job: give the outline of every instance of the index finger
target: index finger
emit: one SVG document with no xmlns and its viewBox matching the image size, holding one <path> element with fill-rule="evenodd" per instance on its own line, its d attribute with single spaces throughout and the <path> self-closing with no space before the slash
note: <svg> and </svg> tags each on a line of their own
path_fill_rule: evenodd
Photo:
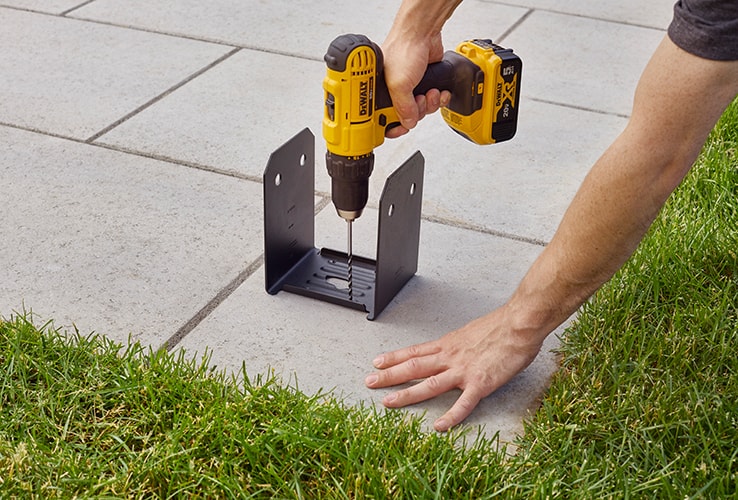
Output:
<svg viewBox="0 0 738 500">
<path fill-rule="evenodd" d="M 407 130 L 414 128 L 421 117 L 417 100 L 417 98 L 412 92 L 398 91 L 391 90 L 392 105 L 400 121 L 402 127 Z"/>
<path fill-rule="evenodd" d="M 441 349 L 437 342 L 433 341 L 420 344 L 418 344 L 394 351 L 382 354 L 377 357 L 373 360 L 373 366 L 378 369 L 385 369 L 404 362 L 410 359 L 426 356 L 439 353 Z"/>
</svg>

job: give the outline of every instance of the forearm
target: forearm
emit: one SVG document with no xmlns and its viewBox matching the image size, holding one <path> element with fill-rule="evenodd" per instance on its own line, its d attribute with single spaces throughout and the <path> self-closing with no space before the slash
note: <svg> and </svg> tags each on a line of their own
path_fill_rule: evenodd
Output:
<svg viewBox="0 0 738 500">
<path fill-rule="evenodd" d="M 462 0 L 404 0 L 401 5 L 396 16 L 388 38 L 400 38 L 412 40 L 427 39 L 440 33 L 441 29 Z"/>
<path fill-rule="evenodd" d="M 674 187 L 663 178 L 670 176 L 668 165 L 659 165 L 664 159 L 650 155 L 640 156 L 650 151 L 635 148 L 627 129 L 592 168 L 569 207 L 552 240 L 530 269 L 507 305 L 512 310 L 526 334 L 535 336 L 540 341 L 567 318 L 623 265 L 636 248 Z"/>
<path fill-rule="evenodd" d="M 442 432 L 466 418 L 481 399 L 499 388 L 531 363 L 539 352 L 545 337 L 568 317 L 628 259 L 666 200 L 691 166 L 707 136 L 722 112 L 738 92 L 738 61 L 722 62 L 709 61 L 687 54 L 665 38 L 657 50 L 639 82 L 631 118 L 624 132 L 594 165 L 564 216 L 556 233 L 505 305 L 435 340 L 383 354 L 373 361 L 377 371 L 367 377 L 366 384 L 373 388 L 399 385 L 419 379 L 424 381 L 387 395 L 383 401 L 386 406 L 399 407 L 420 402 L 456 388 L 463 390 L 456 402 L 434 425 Z M 403 15 L 411 13 L 411 8 L 437 6 L 444 2 L 405 0 Z M 426 58 L 422 53 L 422 62 L 404 83 L 406 92 L 424 70 Z M 394 59 L 399 68 L 413 59 L 398 51 Z M 439 26 L 430 24 L 425 29 L 432 33 Z"/>
<path fill-rule="evenodd" d="M 686 53 L 665 38 L 644 72 L 636 92 L 632 116 L 626 129 L 595 164 L 570 205 L 553 239 L 531 268 L 506 306 L 524 334 L 537 343 L 572 313 L 622 266 L 636 248 L 668 197 L 691 167 L 712 127 L 738 90 L 738 62 L 726 63 L 704 60 Z"/>
</svg>

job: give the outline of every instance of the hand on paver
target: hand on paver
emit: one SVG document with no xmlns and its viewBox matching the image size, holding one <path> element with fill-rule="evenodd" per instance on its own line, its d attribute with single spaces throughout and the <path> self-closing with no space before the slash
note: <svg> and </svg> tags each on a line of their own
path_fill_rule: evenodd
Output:
<svg viewBox="0 0 738 500">
<path fill-rule="evenodd" d="M 622 266 L 636 248 L 670 194 L 690 169 L 707 137 L 723 111 L 738 94 L 738 61 L 711 61 L 685 52 L 665 36 L 645 70 L 637 87 L 632 114 L 627 127 L 592 167 L 568 208 L 554 236 L 533 264 L 505 306 L 437 340 L 380 356 L 374 363 L 381 370 L 370 375 L 365 383 L 372 388 L 387 387 L 425 378 L 423 382 L 389 395 L 384 400 L 385 406 L 398 407 L 419 402 L 456 388 L 464 391 L 456 403 L 434 426 L 442 431 L 464 419 L 482 398 L 494 391 L 532 362 L 545 337 L 559 325 Z"/>
<path fill-rule="evenodd" d="M 631 116 L 625 129 L 592 167 L 572 201 L 551 241 L 537 258 L 506 305 L 436 340 L 378 356 L 373 365 L 380 370 L 367 376 L 366 383 L 369 388 L 389 387 L 421 379 L 425 380 L 384 397 L 384 404 L 389 407 L 400 407 L 424 401 L 456 388 L 463 392 L 451 409 L 434 424 L 440 432 L 464 420 L 484 397 L 496 390 L 533 361 L 545 338 L 621 267 L 638 245 L 665 202 L 690 169 L 713 126 L 738 93 L 738 68 L 733 33 L 716 26 L 713 35 L 724 42 L 725 47 L 702 47 L 685 35 L 689 20 L 682 19 L 666 34 L 646 67 L 636 89 Z M 440 30 L 461 0 L 403 0 L 384 46 L 386 81 L 403 126 L 392 132 L 392 137 L 409 131 L 423 115 L 436 109 L 437 94 L 413 99 L 412 93 L 428 63 L 442 57 Z M 714 59 L 698 55 L 701 51 L 715 49 Z M 670 36 L 679 35 L 684 46 L 677 45 Z M 735 9 L 726 6 L 725 12 L 732 15 Z M 693 43 L 696 53 L 688 50 Z"/>
<path fill-rule="evenodd" d="M 482 399 L 502 386 L 531 363 L 539 352 L 543 342 L 524 332 L 516 332 L 511 329 L 507 310 L 504 306 L 434 341 L 416 345 L 381 355 L 374 360 L 374 366 L 380 370 L 371 374 L 366 379 L 367 386 L 374 389 L 402 384 L 420 379 L 424 380 L 412 386 L 387 395 L 382 401 L 385 406 L 393 408 L 401 407 L 427 400 L 454 389 L 461 389 L 462 393 L 452 407 L 433 424 L 437 431 L 443 432 L 463 421 Z"/>
</svg>

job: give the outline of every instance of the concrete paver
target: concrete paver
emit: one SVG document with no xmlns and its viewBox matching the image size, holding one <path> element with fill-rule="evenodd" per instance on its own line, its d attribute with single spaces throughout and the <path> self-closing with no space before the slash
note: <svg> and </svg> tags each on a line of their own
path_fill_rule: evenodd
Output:
<svg viewBox="0 0 738 500">
<path fill-rule="evenodd" d="M 321 61 L 329 42 L 338 34 L 356 32 L 365 34 L 379 43 L 387 35 L 400 0 L 368 2 L 361 0 L 348 0 L 334 3 L 299 0 L 281 3 L 271 2 L 244 2 L 236 0 L 214 0 L 207 2 L 192 0 L 181 0 L 172 8 L 162 8 L 160 4 L 139 0 L 97 0 L 74 11 L 71 16 L 86 19 L 91 19 L 217 41 L 228 44 L 299 56 Z M 459 7 L 452 20 L 444 28 L 444 36 L 451 45 L 470 37 L 498 38 L 526 13 L 527 9 L 508 5 L 471 0 Z"/>
<path fill-rule="evenodd" d="M 653 0 L 646 3 L 639 0 L 623 0 L 618 3 L 586 0 L 512 0 L 506 3 L 537 10 L 544 10 L 588 18 L 662 29 L 666 29 L 671 19 L 673 0 Z"/>
<path fill-rule="evenodd" d="M 55 14 L 62 14 L 79 6 L 81 2 L 78 0 L 3 0 L 1 6 L 9 6 L 31 11 Z"/>
<path fill-rule="evenodd" d="M 4 316 L 28 307 L 42 319 L 53 319 L 59 327 L 72 328 L 73 323 L 84 334 L 94 330 L 125 344 L 130 333 L 133 340 L 158 347 L 232 280 L 260 256 L 262 249 L 260 186 L 250 182 L 1 126 L 0 142 L 3 146 L 0 174 L 3 184 L 3 215 L 0 219 L 0 307 Z"/>
<path fill-rule="evenodd" d="M 385 178 L 415 150 L 421 150 L 426 160 L 423 213 L 428 216 L 470 225 L 488 231 L 504 233 L 546 242 L 553 234 L 568 204 L 592 163 L 622 129 L 627 121 L 623 117 L 567 108 L 522 97 L 520 108 L 518 132 L 512 141 L 481 147 L 460 138 L 437 116 L 425 118 L 411 135 L 388 143 L 377 151 L 376 174 L 371 179 L 372 199 L 378 198 Z M 317 175 L 324 176 L 323 165 Z"/>
<path fill-rule="evenodd" d="M 525 93 L 530 97 L 587 109 L 622 115 L 629 115 L 636 83 L 651 54 L 665 34 L 660 30 L 547 12 L 536 11 L 528 17 L 520 27 L 506 39 L 507 43 L 523 56 Z"/>
<path fill-rule="evenodd" d="M 218 45 L 63 18 L 7 9 L 1 9 L 0 45 L 3 49 L 3 56 L 0 60 L 0 73 L 3 82 L 0 86 L 0 100 L 3 104 L 0 122 L 84 140 L 126 115 L 226 53 L 229 49 Z"/>
<path fill-rule="evenodd" d="M 371 180 L 371 200 L 376 203 L 387 176 L 417 149 L 426 156 L 428 180 L 424 196 L 424 212 L 427 216 L 451 219 L 488 229 L 546 241 L 551 237 L 567 204 L 590 165 L 626 123 L 622 117 L 573 109 L 566 110 L 566 120 L 557 106 L 523 98 L 518 135 L 514 141 L 494 146 L 480 147 L 469 143 L 457 135 L 437 116 L 426 118 L 413 134 L 385 144 L 377 150 L 376 173 Z M 292 58 L 257 51 L 243 50 L 98 139 L 97 143 L 259 178 L 270 153 L 295 133 L 308 125 L 319 140 L 322 109 L 305 105 L 306 95 L 320 96 L 324 65 L 315 61 L 296 59 L 287 64 Z M 330 180 L 325 168 L 323 154 L 316 156 L 316 188 L 327 194 L 330 189 Z M 304 76 L 305 82 L 300 86 L 293 84 L 290 74 L 295 71 Z M 452 175 L 460 180 L 450 184 L 445 180 Z M 534 195 L 545 189 L 546 197 Z M 540 144 L 540 148 L 532 149 L 531 144 Z M 453 148 L 454 155 L 448 155 L 449 147 Z M 267 79 L 274 83 L 263 87 Z M 531 194 L 521 196 L 521 190 Z"/>
<path fill-rule="evenodd" d="M 234 172 L 260 179 L 270 153 L 307 125 L 318 132 L 322 115 L 322 107 L 305 105 L 310 102 L 320 102 L 325 66 L 321 62 L 244 49 L 100 138 L 97 142 L 122 148 Z M 295 74 L 299 75 L 299 81 L 295 81 Z"/>
<path fill-rule="evenodd" d="M 381 43 L 400 0 L 376 3 L 303 1 L 284 3 L 226 0 L 182 0 L 167 6 L 142 0 L 0 0 L 0 180 L 2 184 L 0 231 L 0 316 L 27 308 L 61 326 L 104 333 L 121 342 L 131 337 L 155 348 L 164 344 L 196 355 L 210 348 L 214 364 L 229 370 L 278 370 L 288 381 L 294 373 L 302 390 L 335 389 L 352 401 L 378 401 L 386 391 L 367 391 L 362 383 L 374 356 L 386 350 L 432 339 L 501 304 L 554 231 L 559 218 L 590 165 L 625 125 L 637 78 L 670 19 L 672 0 L 612 3 L 556 0 L 465 1 L 443 33 L 448 48 L 467 37 L 493 37 L 523 57 L 523 94 L 518 135 L 512 142 L 479 149 L 455 136 L 437 116 L 425 119 L 411 135 L 378 148 L 370 208 L 355 228 L 357 254 L 373 257 L 375 203 L 387 175 L 418 148 L 427 158 L 419 273 L 373 323 L 359 312 L 285 293 L 270 297 L 263 289 L 261 175 L 270 152 L 307 125 L 317 136 L 318 245 L 344 249 L 346 227 L 327 203 L 328 184 L 320 137 L 322 55 L 329 41 L 343 32 L 361 32 Z M 508 439 L 521 430 L 521 419 L 533 410 L 557 364 L 549 350 L 558 344 L 554 335 L 531 367 L 481 404 L 468 420 Z M 455 393 L 413 407 L 433 420 L 453 402 Z"/>
</svg>

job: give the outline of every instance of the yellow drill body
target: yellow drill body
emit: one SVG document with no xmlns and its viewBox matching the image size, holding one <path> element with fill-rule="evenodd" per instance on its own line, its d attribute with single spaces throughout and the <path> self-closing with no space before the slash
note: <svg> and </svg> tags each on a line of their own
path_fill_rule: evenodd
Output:
<svg viewBox="0 0 738 500">
<path fill-rule="evenodd" d="M 374 156 L 373 150 L 384 142 L 386 131 L 400 123 L 383 76 L 383 57 L 380 47 L 363 35 L 341 35 L 332 42 L 324 58 L 327 65 L 327 72 L 323 82 L 324 98 L 323 135 L 327 146 L 326 165 L 332 180 L 332 200 L 339 215 L 348 222 L 348 294 L 352 299 L 352 222 L 360 216 L 367 202 L 369 178 L 373 170 Z M 413 91 L 418 96 L 433 88 L 451 91 L 451 101 L 441 111 L 444 119 L 451 128 L 469 140 L 478 144 L 490 144 L 507 140 L 513 137 L 516 131 L 520 90 L 521 60 L 509 49 L 505 49 L 487 40 L 472 40 L 461 43 L 454 51 L 447 51 L 442 61 L 429 65 L 421 82 Z"/>
<path fill-rule="evenodd" d="M 511 50 L 502 48 L 487 40 L 472 40 L 460 43 L 455 51 L 446 53 L 442 62 L 432 64 L 416 91 L 435 88 L 452 91 L 452 99 L 448 106 L 441 109 L 442 116 L 450 127 L 476 144 L 491 144 L 512 138 L 516 130 L 522 62 Z M 343 35 L 334 41 L 325 57 L 328 67 L 323 84 L 325 95 L 323 134 L 329 152 L 339 156 L 355 158 L 367 155 L 383 143 L 387 129 L 399 123 L 385 84 L 382 69 L 382 53 L 378 46 L 361 35 Z M 495 128 L 503 129 L 497 134 Z"/>
<path fill-rule="evenodd" d="M 326 95 L 326 104 L 323 122 L 323 133 L 329 151 L 336 155 L 353 158 L 367 155 L 384 142 L 385 127 L 380 126 L 376 118 L 375 107 L 376 88 L 380 66 L 377 61 L 382 57 L 372 45 L 359 45 L 348 54 L 341 69 L 333 69 L 329 66 L 323 85 Z M 378 112 L 394 115 L 394 122 L 398 119 L 392 107 Z"/>
</svg>

